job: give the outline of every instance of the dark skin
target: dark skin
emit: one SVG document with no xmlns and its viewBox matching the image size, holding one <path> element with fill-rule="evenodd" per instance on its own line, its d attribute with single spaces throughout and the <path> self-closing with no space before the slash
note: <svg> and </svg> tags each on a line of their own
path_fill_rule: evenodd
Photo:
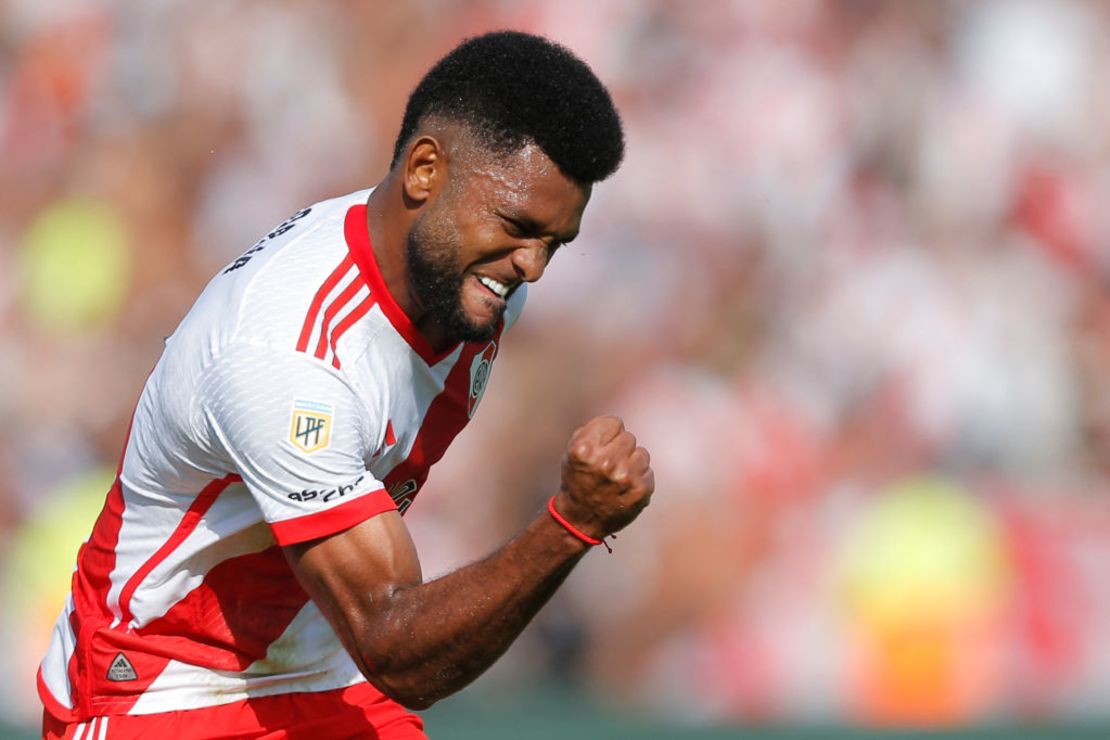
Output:
<svg viewBox="0 0 1110 740">
<path fill-rule="evenodd" d="M 398 511 L 384 513 L 334 535 L 284 548 L 294 571 L 367 678 L 377 688 L 409 709 L 422 709 L 469 684 L 501 656 L 590 548 L 543 510 L 512 540 L 484 559 L 425 583 L 414 544 Z M 440 236 L 454 246 L 462 281 L 459 302 L 467 321 L 475 326 L 497 325 L 506 300 L 477 279 L 490 277 L 510 291 L 522 282 L 538 281 L 556 248 L 575 237 L 591 190 L 566 177 L 537 146 L 528 145 L 512 155 L 493 155 L 480 149 L 458 125 L 432 121 L 412 138 L 406 155 L 372 193 L 368 205 L 368 222 L 375 255 L 392 295 L 434 347 L 441 350 L 457 340 L 424 309 L 412 288 L 405 261 L 405 243 L 416 220 L 424 217 L 423 231 Z M 579 530 L 599 539 L 627 527 L 650 501 L 655 482 L 648 453 L 614 416 L 595 417 L 573 433 L 563 458 L 561 482 L 554 507 Z"/>
<path fill-rule="evenodd" d="M 433 121 L 410 143 L 406 160 L 398 165 L 374 191 L 368 202 L 368 226 L 379 268 L 396 301 L 435 349 L 442 349 L 457 341 L 426 309 L 414 292 L 405 261 L 404 245 L 410 230 L 430 231 L 443 241 L 455 239 L 460 271 L 464 276 L 461 304 L 470 321 L 477 325 L 495 326 L 505 308 L 505 302 L 475 279 L 479 276 L 493 278 L 511 290 L 523 282 L 537 282 L 558 247 L 575 239 L 592 188 L 565 177 L 541 149 L 531 143 L 512 155 L 494 155 L 475 144 L 460 125 Z"/>
</svg>

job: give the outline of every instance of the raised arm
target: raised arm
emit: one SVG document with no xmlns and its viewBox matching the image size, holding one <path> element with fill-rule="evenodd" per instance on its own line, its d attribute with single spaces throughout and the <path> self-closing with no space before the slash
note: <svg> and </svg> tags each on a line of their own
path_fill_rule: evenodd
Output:
<svg viewBox="0 0 1110 740">
<path fill-rule="evenodd" d="M 429 582 L 423 582 L 416 549 L 398 512 L 383 513 L 337 535 L 286 547 L 287 556 L 300 581 L 332 625 L 368 680 L 384 693 L 409 708 L 422 709 L 465 686 L 487 669 L 510 645 L 568 575 L 589 546 L 544 510 L 516 537 L 484 559 Z M 553 504 L 562 517 L 585 535 L 600 539 L 627 526 L 648 503 L 655 485 L 648 454 L 615 417 L 598 417 L 575 431 L 563 460 L 561 487 Z"/>
</svg>

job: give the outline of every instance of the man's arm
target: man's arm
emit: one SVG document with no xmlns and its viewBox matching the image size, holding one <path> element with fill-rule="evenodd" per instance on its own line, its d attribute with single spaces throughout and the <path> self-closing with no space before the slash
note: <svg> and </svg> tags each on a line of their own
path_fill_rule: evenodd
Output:
<svg viewBox="0 0 1110 740">
<path fill-rule="evenodd" d="M 416 551 L 400 515 L 389 511 L 336 535 L 284 548 L 295 572 L 370 682 L 408 708 L 421 709 L 469 684 L 505 651 L 567 576 L 589 547 L 543 511 L 521 533 L 485 559 L 424 584 Z M 574 432 L 563 461 L 562 484 L 554 502 L 557 510 L 579 530 L 598 539 L 624 528 L 648 503 L 655 486 L 648 454 L 615 417 L 598 417 Z"/>
</svg>

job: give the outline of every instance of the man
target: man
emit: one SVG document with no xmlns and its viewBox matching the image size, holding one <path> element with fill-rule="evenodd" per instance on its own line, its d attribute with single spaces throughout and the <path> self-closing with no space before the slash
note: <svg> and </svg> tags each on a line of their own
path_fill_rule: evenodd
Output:
<svg viewBox="0 0 1110 740">
<path fill-rule="evenodd" d="M 593 184 L 614 172 L 624 152 L 620 123 L 607 92 L 585 64 L 560 47 L 535 36 L 505 31 L 468 40 L 433 67 L 409 99 L 390 171 L 376 188 L 305 207 L 269 233 L 212 280 L 170 339 L 139 400 L 117 479 L 78 561 L 71 592 L 38 677 L 47 737 L 425 737 L 414 713 L 471 682 L 507 648 L 589 548 L 633 521 L 655 488 L 647 453 L 614 417 L 599 417 L 573 432 L 563 463 L 561 488 L 523 531 L 488 558 L 426 583 L 402 517 L 436 461 L 476 410 L 502 335 L 522 311 L 526 283 L 537 281 L 559 246 L 575 238 Z"/>
</svg>

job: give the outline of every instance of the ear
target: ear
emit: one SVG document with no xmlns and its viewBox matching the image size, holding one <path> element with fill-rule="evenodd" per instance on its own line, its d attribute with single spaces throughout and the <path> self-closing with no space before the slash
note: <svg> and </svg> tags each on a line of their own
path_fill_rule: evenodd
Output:
<svg viewBox="0 0 1110 740">
<path fill-rule="evenodd" d="M 422 135 L 415 140 L 409 148 L 404 164 L 403 185 L 406 196 L 414 202 L 423 203 L 437 191 L 446 180 L 446 172 L 447 162 L 443 145 L 438 139 L 429 135 Z"/>
</svg>

